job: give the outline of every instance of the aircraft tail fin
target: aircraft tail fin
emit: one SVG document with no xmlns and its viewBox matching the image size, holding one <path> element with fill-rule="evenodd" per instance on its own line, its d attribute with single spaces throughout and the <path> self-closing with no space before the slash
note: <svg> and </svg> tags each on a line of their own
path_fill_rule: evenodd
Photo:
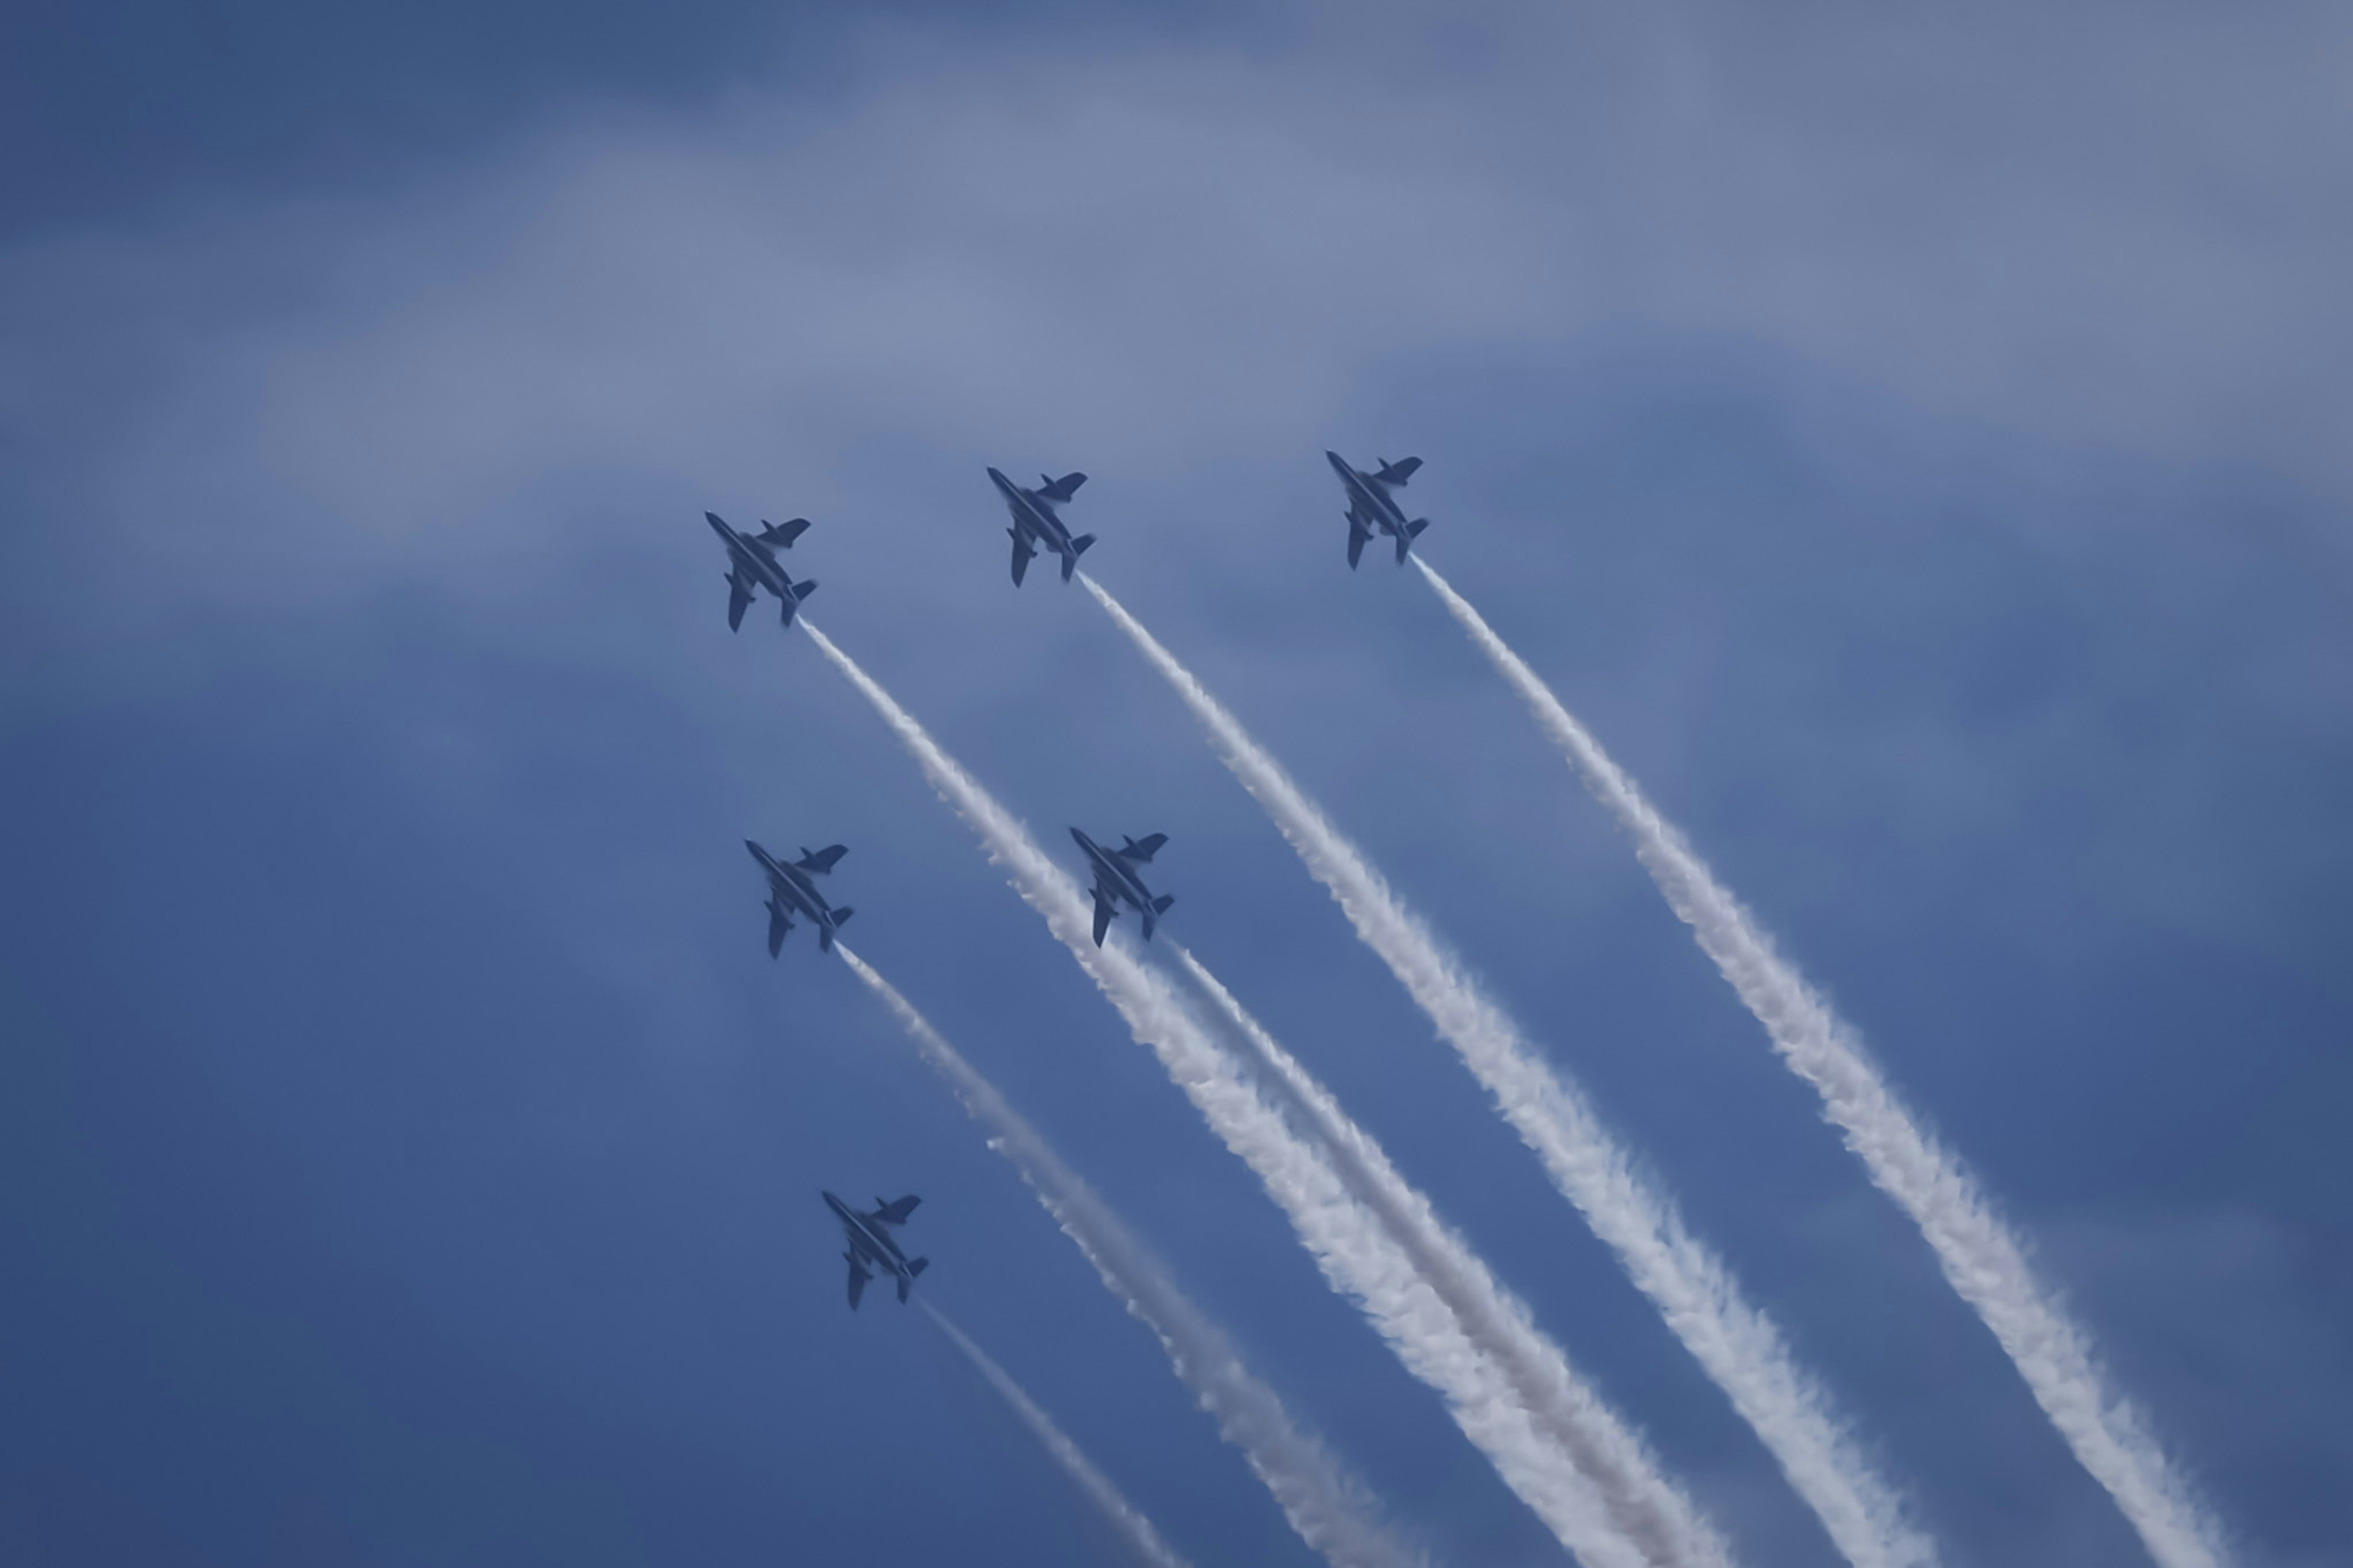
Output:
<svg viewBox="0 0 2353 1568">
<path fill-rule="evenodd" d="M 898 1300 L 902 1306 L 909 1300 L 914 1270 L 912 1264 L 907 1272 L 898 1275 L 896 1279 L 896 1289 Z"/>
<path fill-rule="evenodd" d="M 770 917 L 767 940 L 768 951 L 773 958 L 778 955 L 785 937 L 791 928 L 791 924 L 780 905 L 771 900 L 767 907 Z"/>
<path fill-rule="evenodd" d="M 1095 536 L 1089 533 L 1073 538 L 1069 553 L 1062 558 L 1061 579 L 1066 582 L 1070 581 L 1076 568 L 1078 556 L 1095 542 Z"/>
<path fill-rule="evenodd" d="M 840 925 L 846 922 L 855 912 L 851 907 L 845 906 L 830 910 L 828 922 L 819 927 L 819 941 L 821 952 L 829 953 L 833 949 L 835 937 Z"/>
</svg>

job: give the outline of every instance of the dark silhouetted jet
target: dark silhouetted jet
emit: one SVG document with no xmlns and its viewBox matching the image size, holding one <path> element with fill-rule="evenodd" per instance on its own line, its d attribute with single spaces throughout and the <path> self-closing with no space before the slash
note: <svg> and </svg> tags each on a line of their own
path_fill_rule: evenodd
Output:
<svg viewBox="0 0 2353 1568">
<path fill-rule="evenodd" d="M 782 863 L 756 842 L 746 839 L 746 847 L 765 873 L 771 893 L 765 906 L 769 913 L 768 949 L 773 957 L 778 953 L 786 934 L 794 927 L 789 916 L 797 911 L 815 925 L 821 952 L 830 952 L 838 929 L 855 912 L 849 907 L 830 908 L 816 888 L 811 877 L 828 873 L 847 849 L 839 844 L 813 853 L 804 848 L 798 862 Z"/>
<path fill-rule="evenodd" d="M 878 1208 L 867 1214 L 853 1210 L 831 1192 L 822 1192 L 822 1198 L 843 1225 L 847 1245 L 843 1257 L 849 1266 L 848 1301 L 853 1311 L 859 1305 L 865 1287 L 879 1270 L 895 1277 L 898 1300 L 902 1305 L 908 1300 L 913 1281 L 928 1265 L 927 1258 L 908 1258 L 889 1231 L 904 1224 L 921 1200 L 913 1194 L 887 1204 L 877 1198 Z"/>
<path fill-rule="evenodd" d="M 1158 919 L 1175 901 L 1173 896 L 1154 897 L 1140 879 L 1135 868 L 1149 862 L 1168 836 L 1155 832 L 1140 841 L 1124 837 L 1122 849 L 1106 850 L 1075 826 L 1071 833 L 1090 860 L 1095 878 L 1093 890 L 1093 942 L 1100 948 L 1120 901 L 1133 906 L 1140 914 L 1144 937 L 1149 941 Z"/>
<path fill-rule="evenodd" d="M 1092 534 L 1072 537 L 1056 514 L 1055 507 L 1070 500 L 1087 477 L 1082 472 L 1069 473 L 1057 479 L 1041 476 L 1041 487 L 1034 490 L 1018 487 L 993 466 L 987 471 L 1008 506 L 1012 519 L 1012 580 L 1018 587 L 1023 581 L 1029 563 L 1040 548 L 1061 556 L 1061 578 L 1069 583 L 1080 555 L 1095 541 Z"/>
<path fill-rule="evenodd" d="M 1350 567 L 1356 567 L 1364 546 L 1377 531 L 1395 538 L 1397 563 L 1405 563 L 1412 540 L 1428 526 L 1428 519 L 1407 519 L 1391 492 L 1405 486 L 1411 475 L 1421 466 L 1421 459 L 1410 457 L 1394 464 L 1384 461 L 1370 474 L 1354 468 L 1335 452 L 1326 451 L 1326 458 L 1345 486 L 1349 502 L 1346 517 L 1350 529 L 1346 550 Z"/>
<path fill-rule="evenodd" d="M 754 599 L 755 588 L 765 587 L 782 603 L 782 625 L 791 626 L 800 602 L 816 590 L 816 581 L 794 583 L 774 555 L 777 548 L 788 548 L 810 525 L 807 519 L 793 519 L 779 526 L 764 522 L 762 531 L 754 536 L 738 532 L 716 514 L 706 511 L 706 520 L 724 542 L 731 561 L 727 579 L 732 592 L 727 614 L 731 629 L 739 628 L 744 611 Z"/>
</svg>

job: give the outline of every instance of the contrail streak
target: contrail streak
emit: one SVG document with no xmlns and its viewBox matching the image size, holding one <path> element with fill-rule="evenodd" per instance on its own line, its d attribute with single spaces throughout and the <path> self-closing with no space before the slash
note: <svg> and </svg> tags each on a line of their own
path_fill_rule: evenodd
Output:
<svg viewBox="0 0 2353 1568">
<path fill-rule="evenodd" d="M 927 1300 L 918 1300 L 923 1310 L 1016 1413 L 1070 1478 L 1101 1510 L 1142 1561 L 1155 1568 L 1191 1568 L 1187 1560 L 1173 1550 L 1151 1523 L 994 1359 Z"/>
<path fill-rule="evenodd" d="M 804 618 L 799 623 L 821 651 L 875 708 L 944 800 L 968 823 L 1019 893 L 1042 917 L 1224 1142 L 1260 1177 L 1335 1289 L 1356 1299 L 1406 1368 L 1442 1395 L 1454 1420 L 1510 1487 L 1588 1568 L 1721 1568 L 1727 1559 L 1713 1535 L 1672 1487 L 1655 1476 L 1645 1496 L 1603 1498 L 1596 1485 L 1538 1426 L 1506 1379 L 1367 1211 L 1353 1199 L 1318 1147 L 1297 1135 L 1183 1005 L 1166 979 L 1115 942 L 1097 949 L 1092 942 L 1090 907 L 1078 887 L 1032 840 L 1025 828 L 958 765 L 885 690 Z M 1671 1540 L 1630 1530 L 1621 1521 L 1662 1512 L 1662 1495 L 1690 1519 L 1689 1527 Z"/>
<path fill-rule="evenodd" d="M 1783 1060 L 1818 1090 L 1831 1120 L 1878 1185 L 1918 1224 L 1954 1288 L 1989 1326 L 2081 1463 L 2110 1494 L 2163 1568 L 2214 1568 L 2228 1559 L 2220 1530 L 2164 1454 L 2137 1409 L 2116 1391 L 2094 1355 L 2089 1340 L 2028 1263 L 2024 1247 L 1994 1210 L 1968 1168 L 1925 1132 L 1884 1080 L 1856 1033 L 1777 951 L 1757 922 L 1547 688 L 1458 593 L 1417 556 L 1423 579 L 1517 692 L 1595 795 L 1617 819 L 1672 908 L 1763 1026 Z"/>
<path fill-rule="evenodd" d="M 921 1058 L 943 1078 L 988 1136 L 989 1146 L 1010 1162 L 1056 1223 L 1092 1264 L 1108 1289 L 1159 1338 L 1176 1373 L 1219 1425 L 1221 1436 L 1240 1450 L 1299 1534 L 1335 1563 L 1355 1568 L 1417 1568 L 1420 1555 L 1396 1540 L 1379 1521 L 1367 1492 L 1314 1437 L 1298 1428 L 1278 1395 L 1250 1371 L 1226 1336 L 1171 1279 L 1141 1242 L 987 1078 L 974 1068 L 901 993 L 849 948 L 837 942 L 836 953 L 885 1004 L 912 1038 Z"/>
<path fill-rule="evenodd" d="M 1468 976 L 1358 851 L 1204 687 L 1102 586 L 1082 572 L 1079 579 L 1186 702 L 1225 762 L 1340 905 L 1359 935 L 1386 963 L 1482 1083 L 1567 1197 L 1749 1425 L 1844 1556 L 1858 1568 L 1925 1568 L 1937 1560 L 1933 1543 L 1907 1523 L 1901 1501 L 1852 1441 L 1824 1390 L 1801 1370 L 1771 1320 L 1746 1300 L 1724 1262 L 1689 1233 L 1671 1202 L 1650 1185 L 1575 1085 L 1543 1059 L 1505 1013 Z"/>
<path fill-rule="evenodd" d="M 1575 1376 L 1559 1348 L 1538 1330 L 1524 1304 L 1504 1289 L 1460 1236 L 1437 1216 L 1428 1199 L 1398 1173 L 1377 1141 L 1348 1117 L 1327 1089 L 1309 1073 L 1192 953 L 1172 942 L 1170 947 L 1187 973 L 1244 1041 L 1268 1076 L 1278 1082 L 1315 1133 L 1351 1194 L 1374 1213 L 1396 1243 L 1462 1323 L 1471 1338 L 1495 1356 L 1525 1404 L 1586 1471 L 1604 1478 L 1604 1495 L 1641 1496 L 1656 1464 L 1645 1447 Z M 1652 1536 L 1672 1539 L 1681 1522 L 1667 1515 L 1642 1520 L 1638 1526 Z"/>
</svg>

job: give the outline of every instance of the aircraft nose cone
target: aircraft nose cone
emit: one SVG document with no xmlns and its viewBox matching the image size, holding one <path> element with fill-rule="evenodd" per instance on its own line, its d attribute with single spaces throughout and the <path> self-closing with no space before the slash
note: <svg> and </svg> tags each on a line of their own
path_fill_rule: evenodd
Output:
<svg viewBox="0 0 2353 1568">
<path fill-rule="evenodd" d="M 1089 840 L 1082 831 L 1074 826 L 1069 829 L 1073 841 L 1084 848 L 1087 845 Z"/>
<path fill-rule="evenodd" d="M 1336 452 L 1327 449 L 1325 455 L 1330 465 L 1336 470 L 1344 470 L 1345 467 L 1345 460 Z"/>
</svg>

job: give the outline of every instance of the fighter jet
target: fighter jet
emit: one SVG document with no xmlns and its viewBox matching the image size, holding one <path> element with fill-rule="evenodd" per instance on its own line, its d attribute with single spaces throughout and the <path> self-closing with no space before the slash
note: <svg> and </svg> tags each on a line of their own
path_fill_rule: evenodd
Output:
<svg viewBox="0 0 2353 1568">
<path fill-rule="evenodd" d="M 765 906 L 769 913 L 768 949 L 773 957 L 778 954 L 786 934 L 794 927 L 789 916 L 798 912 L 816 927 L 821 952 L 830 952 L 838 929 L 855 912 L 849 907 L 830 908 L 816 889 L 812 876 L 827 874 L 845 853 L 847 847 L 838 844 L 812 853 L 804 847 L 797 862 L 782 863 L 756 842 L 746 839 L 746 847 L 765 873 L 771 893 Z"/>
<path fill-rule="evenodd" d="M 816 581 L 794 582 L 776 559 L 775 550 L 790 546 L 810 525 L 807 520 L 796 518 L 781 525 L 765 523 L 757 535 L 740 533 L 714 513 L 706 511 L 707 521 L 725 543 L 731 563 L 726 579 L 732 591 L 727 613 L 731 630 L 739 628 L 745 608 L 752 603 L 756 588 L 765 587 L 782 603 L 782 625 L 791 626 L 800 602 L 817 589 Z"/>
<path fill-rule="evenodd" d="M 928 1267 L 927 1258 L 908 1258 L 889 1231 L 904 1224 L 921 1200 L 911 1194 L 887 1204 L 878 1198 L 875 1211 L 858 1213 L 828 1190 L 820 1194 L 843 1226 L 847 1247 L 842 1258 L 849 1266 L 848 1301 L 853 1311 L 859 1306 L 864 1289 L 878 1270 L 895 1276 L 898 1300 L 906 1303 L 913 1279 Z"/>
<path fill-rule="evenodd" d="M 1008 506 L 1014 525 L 1008 531 L 1013 542 L 1011 577 L 1017 587 L 1022 584 L 1029 563 L 1040 547 L 1061 556 L 1061 578 L 1070 582 L 1080 556 L 1095 540 L 1092 534 L 1072 537 L 1056 514 L 1055 507 L 1070 500 L 1087 477 L 1074 470 L 1058 479 L 1041 475 L 1041 487 L 1034 490 L 1018 486 L 993 466 L 987 471 Z"/>
<path fill-rule="evenodd" d="M 1428 519 L 1408 520 L 1390 491 L 1404 487 L 1412 474 L 1421 466 L 1421 459 L 1410 457 L 1392 465 L 1385 460 L 1370 474 L 1354 468 L 1335 452 L 1326 451 L 1327 459 L 1344 484 L 1350 503 L 1345 516 L 1350 527 L 1346 552 L 1350 567 L 1356 567 L 1365 543 L 1378 531 L 1395 538 L 1397 563 L 1403 565 L 1412 542 L 1428 525 Z"/>
<path fill-rule="evenodd" d="M 1140 914 L 1145 939 L 1150 939 L 1157 920 L 1175 901 L 1173 896 L 1154 897 L 1141 880 L 1135 868 L 1148 862 L 1167 839 L 1166 834 L 1153 833 L 1140 841 L 1124 837 L 1124 848 L 1107 851 L 1079 828 L 1072 827 L 1072 837 L 1088 857 L 1094 873 L 1093 901 L 1093 942 L 1100 948 L 1120 901 L 1133 906 Z"/>
</svg>

